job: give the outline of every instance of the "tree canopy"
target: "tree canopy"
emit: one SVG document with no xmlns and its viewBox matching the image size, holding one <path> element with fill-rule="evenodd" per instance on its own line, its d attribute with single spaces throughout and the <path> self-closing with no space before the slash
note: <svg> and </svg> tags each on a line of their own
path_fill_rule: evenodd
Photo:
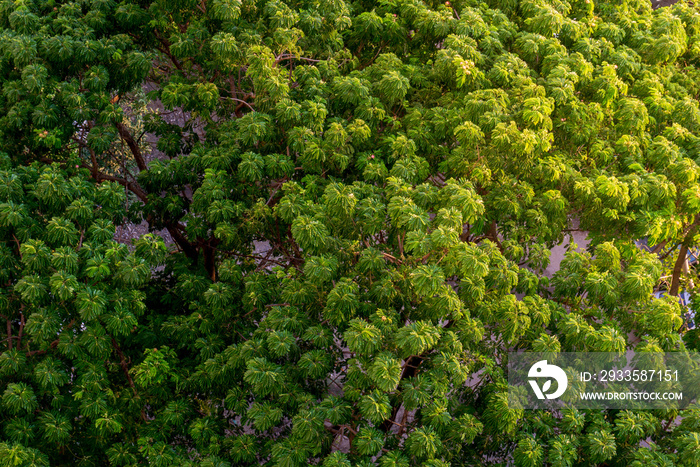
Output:
<svg viewBox="0 0 700 467">
<path fill-rule="evenodd" d="M 507 405 L 507 351 L 700 351 L 700 340 L 677 297 L 683 289 L 698 303 L 687 253 L 700 243 L 700 10 L 686 1 L 655 10 L 646 1 L 540 0 L 436 1 L 126 0 L 4 0 L 0 2 L 0 308 L 0 466 L 96 465 L 297 466 L 432 466 L 519 465 L 700 466 L 700 405 L 681 411 L 523 411 Z M 128 245 L 114 241 L 115 227 L 146 220 L 151 232 Z M 564 242 L 570 246 L 557 272 L 546 274 L 551 248 Z M 590 245 L 584 250 L 568 240 L 574 229 L 588 232 Z M 666 282 L 664 297 L 653 295 Z"/>
</svg>

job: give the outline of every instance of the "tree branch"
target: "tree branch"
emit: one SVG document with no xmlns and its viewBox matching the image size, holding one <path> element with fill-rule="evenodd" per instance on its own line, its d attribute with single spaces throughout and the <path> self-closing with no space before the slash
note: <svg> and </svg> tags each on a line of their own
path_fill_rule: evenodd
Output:
<svg viewBox="0 0 700 467">
<path fill-rule="evenodd" d="M 111 338 L 112 345 L 120 359 L 120 365 L 126 377 L 128 382 L 134 393 L 134 395 L 138 397 L 138 393 L 133 380 L 129 372 L 128 365 L 124 354 L 114 337 Z"/>
<path fill-rule="evenodd" d="M 12 324 L 10 319 L 8 318 L 6 322 L 7 324 L 7 340 L 8 350 L 12 350 Z"/>
<path fill-rule="evenodd" d="M 669 294 L 673 296 L 678 296 L 679 285 L 680 281 L 680 277 L 683 270 L 683 267 L 687 259 L 687 254 L 688 248 L 687 241 L 684 241 L 681 246 L 678 256 L 674 265 L 670 290 L 669 289 Z"/>
<path fill-rule="evenodd" d="M 133 155 L 138 168 L 142 171 L 147 170 L 147 166 L 144 159 L 140 149 L 137 143 L 131 134 L 123 123 L 119 122 L 114 124 L 124 142 L 125 141 Z"/>
<path fill-rule="evenodd" d="M 184 72 L 183 68 L 179 61 L 174 57 L 170 51 L 170 47 L 171 45 L 169 41 L 165 38 L 160 35 L 157 30 L 153 31 L 155 36 L 163 46 L 161 47 L 157 47 L 157 49 L 166 55 L 180 72 Z"/>
<path fill-rule="evenodd" d="M 109 175 L 101 173 L 98 173 L 97 176 L 96 181 L 100 182 L 105 180 L 110 181 L 115 181 L 125 187 L 137 196 L 142 202 L 147 203 L 147 196 L 146 192 L 134 183 L 122 178 Z"/>
</svg>

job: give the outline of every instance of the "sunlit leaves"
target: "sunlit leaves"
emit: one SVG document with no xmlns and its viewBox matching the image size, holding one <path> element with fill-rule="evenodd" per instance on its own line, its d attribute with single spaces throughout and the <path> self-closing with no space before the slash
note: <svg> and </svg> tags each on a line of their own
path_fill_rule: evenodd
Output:
<svg viewBox="0 0 700 467">
<path fill-rule="evenodd" d="M 32 239 L 21 245 L 20 249 L 20 253 L 23 263 L 28 270 L 34 272 L 43 272 L 49 265 L 51 252 L 46 246 L 43 241 Z"/>
<path fill-rule="evenodd" d="M 323 200 L 328 208 L 329 213 L 335 216 L 347 216 L 352 214 L 354 208 L 357 203 L 357 200 L 353 192 L 351 187 L 340 184 L 333 183 L 328 185 L 325 191 Z"/>
<path fill-rule="evenodd" d="M 354 439 L 353 444 L 361 455 L 374 455 L 381 449 L 384 443 L 383 434 L 375 428 L 361 428 Z"/>
<path fill-rule="evenodd" d="M 427 322 L 420 321 L 406 325 L 399 329 L 396 335 L 396 342 L 401 350 L 401 354 L 404 358 L 413 355 L 420 355 L 429 350 L 437 344 L 441 334 L 439 329 Z"/>
<path fill-rule="evenodd" d="M 374 391 L 373 392 L 362 397 L 359 403 L 359 410 L 363 417 L 375 424 L 378 424 L 388 418 L 391 413 L 391 407 L 388 395 L 382 392 Z"/>
<path fill-rule="evenodd" d="M 613 434 L 606 431 L 598 431 L 600 432 L 589 433 L 586 439 L 587 443 L 586 444 L 587 451 L 590 457 L 593 462 L 601 463 L 613 457 L 616 452 L 615 438 Z"/>
<path fill-rule="evenodd" d="M 213 3 L 213 14 L 215 18 L 220 20 L 227 21 L 232 21 L 236 19 L 240 16 L 241 2 L 238 0 L 215 0 Z"/>
<path fill-rule="evenodd" d="M 94 257 L 89 259 L 86 264 L 85 272 L 87 276 L 94 279 L 99 280 L 108 276 L 111 274 L 110 261 L 106 258 L 101 255 L 95 255 Z"/>
<path fill-rule="evenodd" d="M 66 455 L 124 465 L 234 464 L 427 466 L 474 465 L 484 461 L 569 466 L 583 462 L 664 465 L 695 461 L 697 425 L 690 414 L 665 443 L 654 444 L 660 420 L 627 414 L 611 419 L 565 410 L 560 418 L 517 411 L 505 396 L 504 347 L 541 351 L 623 351 L 631 346 L 653 350 L 678 346 L 685 310 L 674 297 L 657 299 L 660 278 L 669 279 L 681 244 L 695 241 L 700 203 L 698 79 L 694 70 L 700 26 L 689 4 L 652 12 L 648 4 L 498 0 L 477 6 L 409 1 L 370 4 L 333 0 L 301 5 L 274 1 L 165 2 L 136 5 L 99 0 L 88 5 L 66 4 L 45 11 L 30 2 L 0 5 L 6 28 L 0 46 L 10 71 L 2 85 L 2 132 L 0 227 L 6 240 L 0 251 L 0 312 L 11 324 L 0 357 L 6 417 L 0 456 L 18 465 L 60 463 Z M 150 231 L 170 230 L 164 241 L 152 233 L 129 244 L 120 242 L 127 207 L 130 222 L 148 221 Z M 115 123 L 132 131 L 149 170 L 144 170 Z M 146 95 L 138 91 L 146 74 L 158 89 Z M 691 276 L 681 269 L 678 291 L 691 289 Z M 647 255 L 634 243 L 643 238 L 657 252 Z M 569 250 L 560 265 L 553 254 L 563 247 Z M 585 234 L 587 243 L 578 248 L 571 240 Z M 48 454 L 45 459 L 27 447 L 35 445 Z M 630 332 L 644 343 L 626 340 Z"/>
<path fill-rule="evenodd" d="M 335 325 L 339 325 L 350 320 L 352 318 L 359 307 L 358 292 L 358 286 L 351 280 L 345 278 L 340 280 L 328 295 L 326 306 L 323 312 L 324 316 Z"/>
<path fill-rule="evenodd" d="M 291 332 L 287 331 L 273 331 L 268 334 L 266 341 L 268 349 L 273 356 L 278 358 L 286 356 L 295 351 L 297 347 L 295 339 Z"/>
<path fill-rule="evenodd" d="M 333 278 L 338 267 L 338 260 L 334 257 L 315 256 L 308 259 L 304 267 L 304 273 L 311 281 L 317 284 L 322 284 L 329 281 Z"/>
<path fill-rule="evenodd" d="M 353 352 L 369 355 L 376 351 L 381 345 L 381 331 L 375 326 L 361 320 L 353 319 L 349 324 L 348 329 L 345 333 L 344 336 L 350 350 Z"/>
<path fill-rule="evenodd" d="M 368 368 L 368 373 L 370 377 L 379 389 L 389 392 L 394 390 L 400 381 L 401 367 L 399 361 L 387 354 L 379 354 Z"/>
<path fill-rule="evenodd" d="M 333 86 L 334 91 L 336 92 L 340 100 L 351 105 L 358 105 L 364 101 L 369 97 L 369 89 L 366 82 L 364 82 L 358 78 L 344 77 L 345 78 L 340 78 L 334 81 Z"/>
<path fill-rule="evenodd" d="M 123 283 L 126 287 L 139 287 L 145 284 L 150 277 L 151 273 L 149 266 L 143 259 L 132 256 L 128 256 L 126 259 L 117 263 L 117 268 L 115 278 Z"/>
<path fill-rule="evenodd" d="M 412 432 L 406 441 L 408 452 L 412 455 L 424 459 L 430 459 L 434 457 L 442 446 L 440 438 L 431 427 L 421 427 Z"/>
<path fill-rule="evenodd" d="M 544 452 L 541 446 L 532 438 L 524 438 L 520 440 L 514 454 L 514 456 L 518 465 L 533 467 L 541 464 Z"/>
<path fill-rule="evenodd" d="M 681 308 L 677 300 L 671 297 L 664 297 L 653 301 L 645 312 L 642 317 L 642 322 L 645 326 L 648 332 L 659 337 L 665 336 L 671 333 L 676 332 L 683 322 L 681 315 Z"/>
<path fill-rule="evenodd" d="M 116 230 L 112 222 L 106 219 L 98 219 L 90 226 L 88 230 L 88 234 L 89 238 L 93 239 L 98 242 L 104 242 L 113 237 Z"/>
<path fill-rule="evenodd" d="M 243 117 L 237 122 L 239 130 L 239 137 L 244 145 L 249 146 L 255 145 L 269 137 L 272 130 L 272 120 L 269 115 L 264 114 L 257 112 L 251 112 Z"/>
<path fill-rule="evenodd" d="M 417 294 L 425 297 L 434 295 L 438 292 L 444 281 L 444 274 L 441 268 L 435 265 L 425 265 L 417 267 L 411 274 L 411 277 Z"/>
<path fill-rule="evenodd" d="M 157 386 L 163 384 L 175 375 L 171 375 L 171 367 L 168 360 L 173 357 L 171 349 L 166 348 L 160 349 L 147 349 L 145 352 L 145 357 L 143 361 L 131 369 L 134 376 L 134 381 L 139 387 L 146 388 L 150 386 Z M 95 332 L 94 336 L 99 338 L 100 332 Z"/>
<path fill-rule="evenodd" d="M 292 225 L 292 233 L 299 244 L 304 249 L 314 251 L 319 249 L 323 246 L 328 235 L 328 231 L 325 225 L 319 221 L 307 216 L 300 216 L 295 219 Z"/>
<path fill-rule="evenodd" d="M 391 105 L 401 101 L 406 95 L 410 87 L 409 80 L 396 71 L 391 71 L 383 76 L 382 79 L 378 82 L 377 87 L 381 95 L 384 96 L 386 102 Z"/>
</svg>

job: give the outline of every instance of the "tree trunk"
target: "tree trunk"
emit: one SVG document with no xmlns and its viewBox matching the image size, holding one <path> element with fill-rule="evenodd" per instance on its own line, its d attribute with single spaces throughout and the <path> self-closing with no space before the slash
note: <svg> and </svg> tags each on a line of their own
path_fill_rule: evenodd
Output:
<svg viewBox="0 0 700 467">
<path fill-rule="evenodd" d="M 683 267 L 687 259 L 687 254 L 688 248 L 687 243 L 688 239 L 681 244 L 679 253 L 674 266 L 671 285 L 669 292 L 670 295 L 674 296 L 678 296 L 680 277 L 683 271 Z"/>
</svg>

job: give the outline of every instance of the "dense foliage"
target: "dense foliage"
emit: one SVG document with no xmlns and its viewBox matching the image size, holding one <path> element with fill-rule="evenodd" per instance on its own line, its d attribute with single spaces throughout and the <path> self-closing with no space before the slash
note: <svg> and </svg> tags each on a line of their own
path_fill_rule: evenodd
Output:
<svg viewBox="0 0 700 467">
<path fill-rule="evenodd" d="M 474 0 L 428 1 L 108 0 L 5 0 L 0 3 L 0 241 L 0 393 L 0 466 L 91 465 L 449 466 L 502 465 L 700 466 L 700 406 L 680 411 L 519 411 L 507 405 L 507 351 L 662 351 L 700 349 L 676 296 L 683 290 L 696 294 L 686 255 L 700 241 L 700 11 L 684 2 L 654 11 L 645 1 Z M 546 273 L 551 247 L 566 241 L 573 228 L 590 232 L 588 251 L 573 245 L 551 279 Z M 173 241 L 171 246 L 152 233 L 127 246 L 113 241 L 116 225 L 143 220 Z M 662 282 L 668 282 L 666 298 L 652 298 Z M 646 237 L 652 252 L 635 246 Z"/>
</svg>

